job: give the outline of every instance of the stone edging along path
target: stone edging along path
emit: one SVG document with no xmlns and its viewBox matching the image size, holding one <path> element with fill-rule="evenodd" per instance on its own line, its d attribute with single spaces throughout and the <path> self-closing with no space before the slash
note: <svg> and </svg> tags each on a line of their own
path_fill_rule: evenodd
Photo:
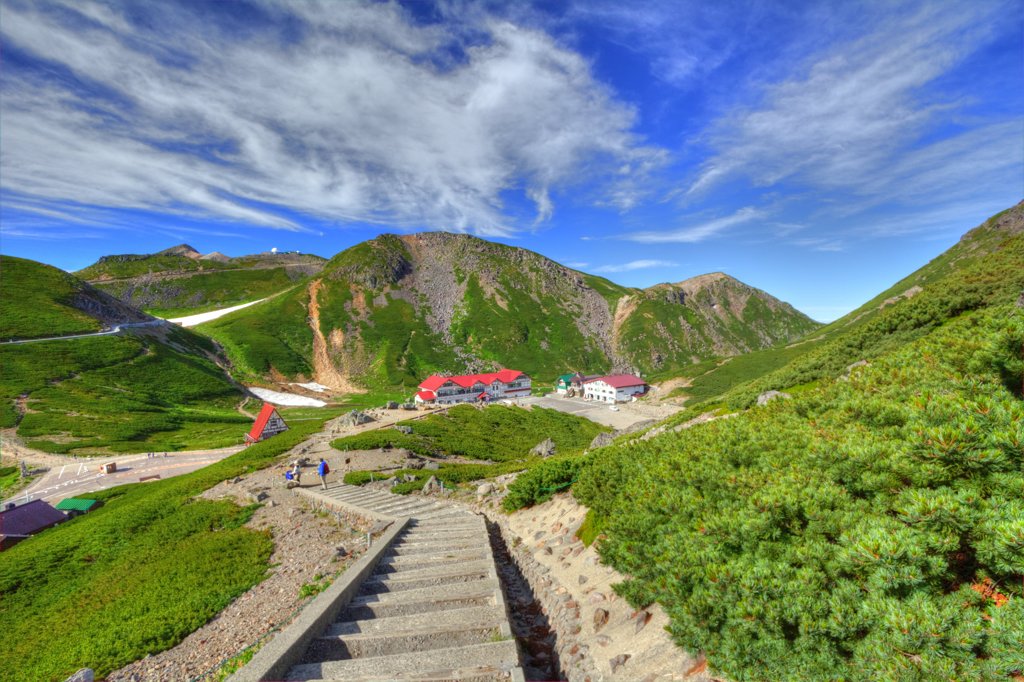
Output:
<svg viewBox="0 0 1024 682">
<path fill-rule="evenodd" d="M 229 682 L 257 682 L 261 680 L 356 680 L 383 679 L 524 680 L 517 645 L 512 633 L 484 518 L 466 510 L 420 497 L 409 498 L 337 483 L 326 490 L 299 490 L 317 504 L 346 509 L 377 520 L 384 531 L 371 549 L 303 610 L 296 620 L 261 649 Z"/>
</svg>

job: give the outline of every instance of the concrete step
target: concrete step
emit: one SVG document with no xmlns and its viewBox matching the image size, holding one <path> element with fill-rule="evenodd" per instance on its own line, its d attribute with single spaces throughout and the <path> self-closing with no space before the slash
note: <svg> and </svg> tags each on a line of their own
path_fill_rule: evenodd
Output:
<svg viewBox="0 0 1024 682">
<path fill-rule="evenodd" d="M 314 641 L 307 652 L 305 662 L 359 659 L 415 652 L 427 653 L 433 650 L 499 641 L 505 636 L 498 625 L 480 627 L 460 626 L 383 634 L 358 634 L 341 637 L 322 637 Z"/>
<path fill-rule="evenodd" d="M 347 608 L 354 608 L 373 605 L 408 604 L 420 602 L 437 602 L 459 598 L 476 598 L 482 595 L 494 597 L 496 590 L 500 590 L 499 582 L 496 577 L 478 581 L 433 586 L 397 591 L 358 595 L 354 597 Z M 349 615 L 345 619 L 353 619 Z"/>
<path fill-rule="evenodd" d="M 479 547 L 481 548 L 460 551 L 444 552 L 439 552 L 435 554 L 415 554 L 388 556 L 382 559 L 378 566 L 377 571 L 383 571 L 388 569 L 399 570 L 405 567 L 419 567 L 437 564 L 444 564 L 467 561 L 473 561 L 492 558 L 489 548 Z"/>
<path fill-rule="evenodd" d="M 493 567 L 493 561 L 488 557 L 477 561 L 465 562 L 453 562 L 441 563 L 431 566 L 410 566 L 398 567 L 396 571 L 393 567 L 387 567 L 393 570 L 377 570 L 368 580 L 400 581 L 447 575 L 454 573 L 480 572 L 485 573 Z"/>
<path fill-rule="evenodd" d="M 484 530 L 479 527 L 468 526 L 460 528 L 454 528 L 447 530 L 421 529 L 417 529 L 405 530 L 397 542 L 436 542 L 448 540 L 460 540 L 472 537 L 481 537 L 485 536 Z"/>
<path fill-rule="evenodd" d="M 462 510 L 451 508 L 444 508 L 434 512 L 430 512 L 416 516 L 417 518 L 422 520 L 443 519 L 462 516 L 468 513 Z"/>
<path fill-rule="evenodd" d="M 286 680 L 345 680 L 350 682 L 360 677 L 402 680 L 448 679 L 453 680 L 488 679 L 487 674 L 496 675 L 509 672 L 518 667 L 518 653 L 515 641 L 507 640 L 420 652 L 403 653 L 385 656 L 338 661 L 330 661 L 297 665 L 290 670 Z"/>
<path fill-rule="evenodd" d="M 506 622 L 506 614 L 502 605 L 492 605 L 457 608 L 399 616 L 336 622 L 325 631 L 324 637 L 336 637 L 360 634 L 386 634 L 394 632 L 409 632 L 427 630 L 431 628 L 446 629 L 462 625 L 469 627 L 499 627 Z"/>
<path fill-rule="evenodd" d="M 393 574 L 382 577 L 373 577 L 363 583 L 360 587 L 359 594 L 363 595 L 398 592 L 429 587 L 438 587 L 454 584 L 471 583 L 486 580 L 493 569 L 489 568 L 485 570 L 469 570 L 461 571 L 451 569 L 446 573 L 407 579 L 401 578 L 399 574 Z"/>
<path fill-rule="evenodd" d="M 420 592 L 420 597 L 405 601 L 354 601 L 339 614 L 339 618 L 347 620 L 362 620 L 374 618 L 384 618 L 424 613 L 435 614 L 451 609 L 490 606 L 496 605 L 498 595 L 494 587 L 486 585 L 472 589 L 460 589 L 450 596 L 439 596 L 440 589 L 429 588 Z M 395 593 L 391 595 L 373 595 L 376 596 L 393 596 L 397 594 L 409 595 L 420 591 L 410 590 L 403 593 Z M 464 584 L 456 586 L 463 588 Z"/>
<path fill-rule="evenodd" d="M 433 542 L 397 543 L 391 546 L 385 556 L 394 555 L 398 556 L 414 554 L 434 554 L 452 551 L 462 551 L 490 547 L 489 542 L 483 538 L 472 538 L 474 539 L 442 542 Z"/>
</svg>

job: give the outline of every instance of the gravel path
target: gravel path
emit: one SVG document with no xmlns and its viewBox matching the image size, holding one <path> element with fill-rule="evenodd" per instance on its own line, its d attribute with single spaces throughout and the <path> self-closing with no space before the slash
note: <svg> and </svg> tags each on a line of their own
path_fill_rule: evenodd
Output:
<svg viewBox="0 0 1024 682">
<path fill-rule="evenodd" d="M 305 497 L 295 491 L 285 488 L 283 474 L 286 467 L 283 463 L 242 478 L 220 483 L 200 496 L 206 499 L 230 499 L 241 505 L 251 504 L 253 494 L 264 493 L 268 496 L 247 525 L 258 530 L 270 530 L 276 546 L 270 560 L 271 570 L 268 578 L 241 596 L 208 623 L 190 635 L 176 647 L 132 663 L 110 674 L 106 679 L 111 682 L 139 682 L 152 680 L 182 682 L 213 672 L 224 660 L 234 657 L 272 630 L 289 621 L 292 615 L 313 597 L 299 598 L 299 592 L 304 584 L 313 583 L 317 574 L 333 576 L 346 568 L 365 551 L 364 535 L 371 523 L 352 515 L 313 513 Z M 312 472 L 307 470 L 307 486 L 317 485 Z"/>
</svg>

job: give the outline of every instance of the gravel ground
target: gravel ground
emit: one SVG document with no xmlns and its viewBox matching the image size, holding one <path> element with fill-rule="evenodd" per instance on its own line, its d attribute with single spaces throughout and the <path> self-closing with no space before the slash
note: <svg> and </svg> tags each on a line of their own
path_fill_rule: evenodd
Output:
<svg viewBox="0 0 1024 682">
<path fill-rule="evenodd" d="M 213 619 L 173 648 L 130 664 L 110 674 L 106 679 L 112 682 L 131 682 L 156 680 L 181 682 L 194 679 L 213 671 L 225 660 L 234 657 L 272 630 L 289 621 L 298 608 L 311 601 L 311 596 L 300 600 L 299 591 L 304 584 L 313 582 L 316 575 L 333 575 L 347 568 L 365 549 L 363 538 L 371 523 L 354 516 L 318 514 L 312 512 L 306 497 L 284 487 L 283 464 L 241 478 L 219 484 L 201 495 L 206 499 L 231 499 L 242 505 L 251 504 L 251 494 L 264 493 L 268 496 L 247 525 L 258 530 L 270 529 L 275 545 L 268 578 L 237 599 Z M 307 470 L 306 486 L 318 485 L 316 478 Z"/>
</svg>

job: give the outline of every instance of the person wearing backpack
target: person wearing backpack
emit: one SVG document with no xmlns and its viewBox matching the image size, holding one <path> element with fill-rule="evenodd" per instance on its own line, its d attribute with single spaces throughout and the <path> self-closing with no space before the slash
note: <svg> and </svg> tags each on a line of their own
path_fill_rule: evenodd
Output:
<svg viewBox="0 0 1024 682">
<path fill-rule="evenodd" d="M 327 463 L 323 458 L 320 458 L 319 465 L 318 463 L 317 473 L 320 478 L 323 489 L 327 490 L 326 475 L 330 473 L 329 465 Z"/>
</svg>

